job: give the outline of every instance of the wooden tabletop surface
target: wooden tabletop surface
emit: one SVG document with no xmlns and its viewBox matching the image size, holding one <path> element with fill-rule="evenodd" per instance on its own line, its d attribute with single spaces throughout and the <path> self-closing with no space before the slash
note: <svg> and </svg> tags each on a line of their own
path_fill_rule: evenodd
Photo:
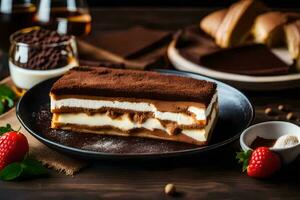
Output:
<svg viewBox="0 0 300 200">
<path fill-rule="evenodd" d="M 231 199 L 300 199 L 300 172 L 300 159 L 285 167 L 271 179 L 265 180 L 258 180 L 250 178 L 241 172 L 241 167 L 235 160 L 235 151 L 240 150 L 237 142 L 230 146 L 200 157 L 195 156 L 190 158 L 159 161 L 124 161 L 120 162 L 102 161 L 95 162 L 74 177 L 68 177 L 51 170 L 49 177 L 26 181 L 16 182 L 0 182 L 0 199 L 68 199 L 72 200 L 81 199 L 104 199 L 108 198 L 117 199 Z M 121 8 L 115 9 L 111 8 L 93 9 L 94 24 L 93 28 L 101 30 L 106 29 L 123 29 L 135 25 L 143 25 L 148 27 L 169 30 L 175 30 L 193 24 L 197 24 L 202 16 L 208 12 L 207 10 L 190 8 L 175 9 L 169 8 Z M 280 112 L 275 116 L 268 116 L 264 114 L 265 108 L 271 107 L 275 110 L 280 103 L 286 106 L 300 119 L 300 89 L 271 92 L 245 92 L 254 105 L 256 110 L 255 123 L 270 120 L 285 120 L 286 113 Z M 166 183 L 174 183 L 179 193 L 173 197 L 166 196 L 163 191 Z M 299 123 L 296 118 L 293 123 Z"/>
</svg>

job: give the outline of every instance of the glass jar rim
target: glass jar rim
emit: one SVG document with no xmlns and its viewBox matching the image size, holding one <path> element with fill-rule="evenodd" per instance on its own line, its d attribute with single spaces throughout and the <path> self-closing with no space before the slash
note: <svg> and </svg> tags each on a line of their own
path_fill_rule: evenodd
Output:
<svg viewBox="0 0 300 200">
<path fill-rule="evenodd" d="M 42 44 L 44 45 L 38 44 L 28 44 L 23 42 L 19 42 L 15 40 L 15 36 L 20 33 L 22 32 L 24 33 L 28 33 L 34 30 L 39 30 L 42 28 L 39 26 L 32 26 L 34 27 L 30 27 L 22 29 L 21 29 L 15 32 L 9 37 L 10 43 L 10 45 L 24 46 L 31 47 L 39 48 L 44 47 L 53 47 L 64 46 L 69 44 L 74 41 L 75 41 L 75 36 L 72 35 L 71 34 L 69 39 L 65 41 L 51 44 Z"/>
</svg>

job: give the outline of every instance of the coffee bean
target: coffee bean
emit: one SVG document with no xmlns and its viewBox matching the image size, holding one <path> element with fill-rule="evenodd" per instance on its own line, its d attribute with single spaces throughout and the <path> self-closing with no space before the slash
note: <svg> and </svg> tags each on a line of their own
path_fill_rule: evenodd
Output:
<svg viewBox="0 0 300 200">
<path fill-rule="evenodd" d="M 272 109 L 272 108 L 269 107 L 265 109 L 265 114 L 268 115 L 273 115 L 274 113 Z"/>
<path fill-rule="evenodd" d="M 283 111 L 284 110 L 284 106 L 282 105 L 278 105 L 278 110 Z"/>
<path fill-rule="evenodd" d="M 288 120 L 292 120 L 295 119 L 295 115 L 291 112 L 289 112 L 286 116 L 287 121 Z"/>
<path fill-rule="evenodd" d="M 170 183 L 166 185 L 164 190 L 165 192 L 165 194 L 170 195 L 174 195 L 176 193 L 176 189 L 174 184 Z"/>
</svg>

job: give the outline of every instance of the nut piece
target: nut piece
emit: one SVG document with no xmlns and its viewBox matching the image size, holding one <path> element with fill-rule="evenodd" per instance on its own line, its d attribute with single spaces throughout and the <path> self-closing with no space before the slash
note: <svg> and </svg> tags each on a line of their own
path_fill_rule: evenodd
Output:
<svg viewBox="0 0 300 200">
<path fill-rule="evenodd" d="M 281 111 L 285 111 L 286 109 L 284 105 L 278 105 L 278 110 Z"/>
<path fill-rule="evenodd" d="M 270 115 L 274 114 L 272 108 L 269 108 L 269 107 L 265 109 L 265 113 L 266 115 Z"/>
<path fill-rule="evenodd" d="M 291 112 L 289 112 L 286 116 L 287 121 L 288 120 L 291 120 L 295 118 L 295 115 Z"/>
<path fill-rule="evenodd" d="M 170 195 L 174 195 L 176 193 L 176 189 L 174 184 L 170 183 L 168 183 L 165 187 L 165 194 Z"/>
</svg>

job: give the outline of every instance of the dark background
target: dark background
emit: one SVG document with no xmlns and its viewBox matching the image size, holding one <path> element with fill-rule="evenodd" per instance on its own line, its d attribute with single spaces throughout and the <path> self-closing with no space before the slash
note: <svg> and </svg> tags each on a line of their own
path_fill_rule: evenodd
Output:
<svg viewBox="0 0 300 200">
<path fill-rule="evenodd" d="M 191 7 L 218 7 L 227 6 L 234 2 L 236 2 L 236 0 L 87 0 L 89 5 L 94 7 L 103 6 L 157 6 L 162 7 L 171 6 L 178 7 L 182 6 Z M 271 7 L 284 8 L 291 8 L 300 7 L 300 0 L 263 0 L 267 5 Z"/>
</svg>

